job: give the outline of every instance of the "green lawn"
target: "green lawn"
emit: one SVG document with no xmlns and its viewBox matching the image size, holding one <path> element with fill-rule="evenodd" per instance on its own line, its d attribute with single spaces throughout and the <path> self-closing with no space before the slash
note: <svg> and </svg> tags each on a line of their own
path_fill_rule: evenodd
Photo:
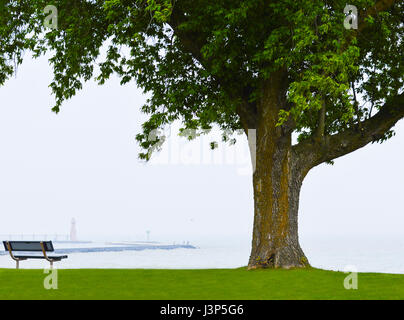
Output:
<svg viewBox="0 0 404 320">
<path fill-rule="evenodd" d="M 244 268 L 237 269 L 181 270 L 122 269 L 118 270 L 104 269 L 94 269 L 58 270 L 58 290 L 45 290 L 43 284 L 46 275 L 42 270 L 30 270 L 0 269 L 0 299 L 404 299 L 404 275 L 365 273 L 358 274 L 358 290 L 345 290 L 343 282 L 347 274 L 316 269 L 294 270 L 260 270 L 248 271 Z"/>
</svg>

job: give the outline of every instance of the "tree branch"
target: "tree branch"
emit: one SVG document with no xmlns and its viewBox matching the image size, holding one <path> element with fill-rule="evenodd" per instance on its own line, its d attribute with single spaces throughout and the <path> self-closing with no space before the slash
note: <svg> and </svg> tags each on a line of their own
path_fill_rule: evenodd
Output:
<svg viewBox="0 0 404 320">
<path fill-rule="evenodd" d="M 312 168 L 324 162 L 327 162 L 350 153 L 365 146 L 370 142 L 374 142 L 381 139 L 400 119 L 404 118 L 404 94 L 401 94 L 388 100 L 377 114 L 361 123 L 361 127 L 354 126 L 339 133 L 334 135 L 326 136 L 324 144 L 320 145 L 313 140 L 306 140 L 292 147 L 305 164 L 304 167 L 306 173 Z"/>
</svg>

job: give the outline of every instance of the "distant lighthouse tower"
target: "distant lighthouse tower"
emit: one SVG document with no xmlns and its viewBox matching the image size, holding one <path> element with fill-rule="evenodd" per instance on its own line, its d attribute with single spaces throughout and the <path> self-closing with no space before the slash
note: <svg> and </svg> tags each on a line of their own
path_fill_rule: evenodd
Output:
<svg viewBox="0 0 404 320">
<path fill-rule="evenodd" d="M 76 226 L 76 222 L 74 218 L 73 217 L 71 221 L 70 236 L 70 241 L 77 241 L 77 235 Z"/>
</svg>

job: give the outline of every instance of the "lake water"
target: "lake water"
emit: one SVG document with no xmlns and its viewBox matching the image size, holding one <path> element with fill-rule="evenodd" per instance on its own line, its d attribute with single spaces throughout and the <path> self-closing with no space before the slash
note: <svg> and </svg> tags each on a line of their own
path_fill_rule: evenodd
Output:
<svg viewBox="0 0 404 320">
<path fill-rule="evenodd" d="M 249 239 L 245 237 L 233 238 L 192 241 L 191 244 L 197 247 L 196 249 L 188 249 L 182 248 L 169 250 L 159 249 L 150 249 L 134 251 L 100 252 L 69 253 L 69 258 L 55 264 L 56 268 L 183 268 L 187 269 L 200 268 L 235 268 L 247 265 L 250 249 Z M 404 236 L 352 237 L 310 236 L 301 239 L 301 244 L 312 266 L 323 269 L 344 271 L 347 267 L 362 272 L 404 273 Z M 80 244 L 63 244 L 55 243 L 55 249 L 89 247 L 112 246 L 99 241 L 94 243 Z M 43 268 L 49 265 L 45 260 L 27 260 L 20 263 L 21 268 Z M 6 254 L 1 254 L 0 259 L 0 268 L 15 268 L 15 262 Z"/>
</svg>

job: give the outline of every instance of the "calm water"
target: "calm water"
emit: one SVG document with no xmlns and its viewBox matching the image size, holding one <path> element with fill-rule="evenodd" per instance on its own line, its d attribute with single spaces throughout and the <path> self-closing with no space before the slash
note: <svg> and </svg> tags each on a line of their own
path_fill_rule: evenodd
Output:
<svg viewBox="0 0 404 320">
<path fill-rule="evenodd" d="M 69 258 L 55 265 L 59 268 L 190 268 L 232 268 L 246 266 L 250 251 L 250 242 L 247 237 L 230 239 L 215 239 L 194 241 L 190 242 L 198 249 L 185 249 L 163 250 L 159 249 L 136 251 L 73 253 L 69 254 Z M 348 266 L 353 266 L 360 272 L 404 273 L 404 236 L 388 237 L 339 237 L 318 236 L 314 237 L 306 237 L 301 239 L 302 246 L 312 266 L 325 269 L 343 271 Z M 21 261 L 21 268 L 43 268 L 48 266 L 47 261 L 35 260 Z M 8 255 L 0 255 L 0 268 L 14 268 L 15 264 Z M 105 243 L 97 242 L 92 244 L 77 244 L 76 247 L 100 246 Z M 55 244 L 55 249 L 61 249 L 73 246 L 68 244 Z"/>
</svg>

